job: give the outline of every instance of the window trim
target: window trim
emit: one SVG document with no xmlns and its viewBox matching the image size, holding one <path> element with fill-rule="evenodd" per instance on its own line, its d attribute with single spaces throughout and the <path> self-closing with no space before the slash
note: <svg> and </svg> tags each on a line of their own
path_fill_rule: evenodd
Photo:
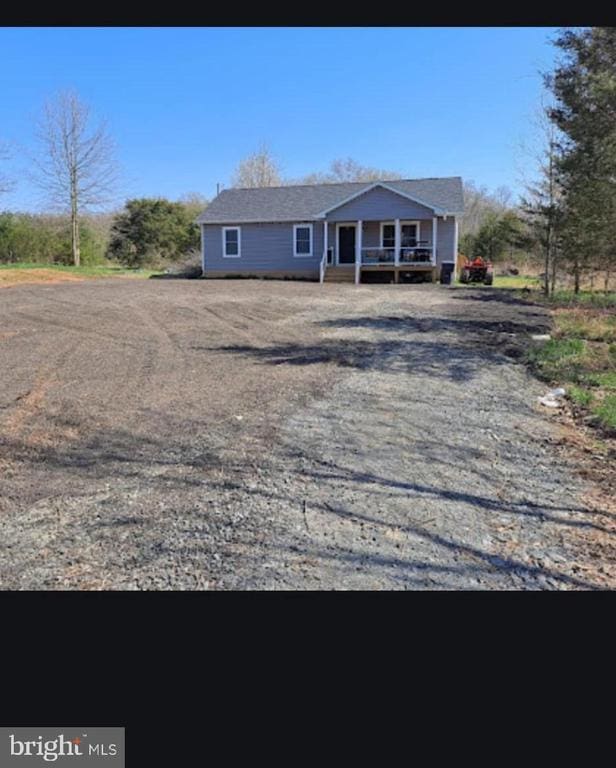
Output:
<svg viewBox="0 0 616 768">
<path fill-rule="evenodd" d="M 402 225 L 416 225 L 416 241 L 419 241 L 421 237 L 421 224 L 420 220 L 400 220 L 400 234 L 402 237 Z M 383 245 L 384 239 L 383 235 L 384 233 L 384 226 L 386 225 L 395 226 L 395 221 L 394 220 L 390 221 L 380 221 L 380 247 L 385 249 L 384 243 Z M 400 245 L 401 249 L 403 247 L 401 243 Z M 400 236 L 400 241 L 402 238 Z"/>
<path fill-rule="evenodd" d="M 223 258 L 241 258 L 241 226 L 222 226 L 222 252 Z M 227 242 L 226 239 L 226 232 L 234 230 L 237 231 L 238 253 L 236 254 L 227 254 L 226 249 Z"/>
<path fill-rule="evenodd" d="M 314 240 L 313 223 L 297 223 L 293 225 L 293 256 L 296 258 L 312 258 L 314 249 Z M 310 233 L 310 249 L 308 253 L 297 253 L 297 238 L 296 234 L 298 228 L 307 228 Z"/>
</svg>

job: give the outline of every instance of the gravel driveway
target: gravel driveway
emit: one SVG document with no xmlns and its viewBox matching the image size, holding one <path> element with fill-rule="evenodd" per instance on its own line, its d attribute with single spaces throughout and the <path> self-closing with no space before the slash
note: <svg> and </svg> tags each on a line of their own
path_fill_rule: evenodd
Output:
<svg viewBox="0 0 616 768">
<path fill-rule="evenodd" d="M 547 325 L 543 311 L 498 291 L 400 285 L 355 286 L 265 281 L 110 280 L 51 286 L 21 286 L 0 291 L 0 586 L 15 589 L 238 589 L 590 589 L 616 585 L 613 546 L 614 516 L 588 501 L 589 484 L 577 473 L 574 457 L 561 447 L 563 426 L 534 404 L 544 389 L 519 362 L 520 342 Z"/>
</svg>

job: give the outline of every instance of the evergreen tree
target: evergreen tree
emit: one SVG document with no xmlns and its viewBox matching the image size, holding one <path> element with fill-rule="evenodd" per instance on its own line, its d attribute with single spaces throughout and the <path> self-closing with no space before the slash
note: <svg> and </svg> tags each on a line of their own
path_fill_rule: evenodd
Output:
<svg viewBox="0 0 616 768">
<path fill-rule="evenodd" d="M 564 257 L 570 262 L 574 277 L 574 288 L 578 293 L 583 274 L 602 265 L 608 274 L 615 262 L 616 221 L 614 215 L 616 208 L 616 28 L 603 28 L 563 30 L 555 41 L 563 56 L 554 73 L 545 79 L 555 98 L 555 105 L 550 111 L 550 117 L 563 136 L 559 144 L 559 171 L 563 194 L 562 243 Z"/>
</svg>

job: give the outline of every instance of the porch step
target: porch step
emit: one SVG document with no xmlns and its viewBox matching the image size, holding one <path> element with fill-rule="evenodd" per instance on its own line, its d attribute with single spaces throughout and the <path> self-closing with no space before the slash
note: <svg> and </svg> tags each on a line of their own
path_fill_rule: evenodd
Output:
<svg viewBox="0 0 616 768">
<path fill-rule="evenodd" d="M 354 283 L 355 279 L 355 271 L 354 267 L 327 266 L 324 277 L 324 282 Z"/>
</svg>

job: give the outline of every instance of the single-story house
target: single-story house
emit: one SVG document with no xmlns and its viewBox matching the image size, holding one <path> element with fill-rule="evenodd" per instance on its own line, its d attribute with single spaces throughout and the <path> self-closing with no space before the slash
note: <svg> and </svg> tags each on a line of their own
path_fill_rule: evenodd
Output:
<svg viewBox="0 0 616 768">
<path fill-rule="evenodd" d="M 434 281 L 441 271 L 454 271 L 458 246 L 458 220 L 463 211 L 462 179 L 457 177 L 365 182 L 336 183 L 258 188 L 235 188 L 223 190 L 197 219 L 202 235 L 202 264 L 204 277 L 246 276 L 299 277 L 324 281 L 343 280 L 359 283 L 367 272 L 385 272 L 396 282 L 407 277 L 413 272 L 422 272 Z"/>
</svg>

